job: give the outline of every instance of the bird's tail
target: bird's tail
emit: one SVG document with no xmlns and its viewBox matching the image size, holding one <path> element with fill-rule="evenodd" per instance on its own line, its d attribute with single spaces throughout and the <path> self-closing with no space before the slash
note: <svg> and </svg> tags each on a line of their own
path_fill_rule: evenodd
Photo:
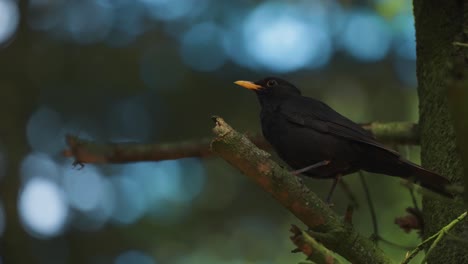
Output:
<svg viewBox="0 0 468 264">
<path fill-rule="evenodd" d="M 423 168 L 418 165 L 406 160 L 400 160 L 408 169 L 408 174 L 404 177 L 414 181 L 420 185 L 434 192 L 447 197 L 453 198 L 453 194 L 452 194 L 446 189 L 450 185 L 450 181 L 446 178 L 436 173 Z"/>
<path fill-rule="evenodd" d="M 371 166 L 364 170 L 375 173 L 380 173 L 407 179 L 413 181 L 421 186 L 446 197 L 453 198 L 453 194 L 446 189 L 450 185 L 450 181 L 446 178 L 436 173 L 426 169 L 399 156 L 391 152 L 387 151 L 385 152 L 373 152 L 366 160 L 371 161 Z"/>
</svg>

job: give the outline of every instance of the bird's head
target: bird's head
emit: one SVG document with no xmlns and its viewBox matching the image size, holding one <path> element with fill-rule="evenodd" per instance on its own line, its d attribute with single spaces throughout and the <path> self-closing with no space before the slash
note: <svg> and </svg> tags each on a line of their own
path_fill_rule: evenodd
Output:
<svg viewBox="0 0 468 264">
<path fill-rule="evenodd" d="M 291 96 L 297 95 L 301 95 L 301 91 L 292 84 L 282 79 L 275 77 L 268 77 L 254 82 L 248 81 L 242 81 L 242 80 L 234 82 L 234 83 L 247 89 L 255 91 L 258 97 L 261 104 L 263 105 L 266 103 L 278 103 L 287 98 Z"/>
</svg>

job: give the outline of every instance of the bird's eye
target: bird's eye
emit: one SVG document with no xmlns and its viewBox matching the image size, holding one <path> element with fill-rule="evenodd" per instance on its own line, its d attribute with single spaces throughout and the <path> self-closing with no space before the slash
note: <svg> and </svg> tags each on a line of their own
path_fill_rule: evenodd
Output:
<svg viewBox="0 0 468 264">
<path fill-rule="evenodd" d="M 278 84 L 277 83 L 276 80 L 270 80 L 267 82 L 267 86 L 269 87 L 273 86 Z"/>
</svg>

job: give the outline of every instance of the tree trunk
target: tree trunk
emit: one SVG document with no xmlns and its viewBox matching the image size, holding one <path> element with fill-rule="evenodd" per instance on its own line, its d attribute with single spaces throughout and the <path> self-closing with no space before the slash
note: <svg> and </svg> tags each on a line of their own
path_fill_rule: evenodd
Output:
<svg viewBox="0 0 468 264">
<path fill-rule="evenodd" d="M 464 0 L 455 1 L 425 0 L 414 0 L 414 10 L 416 30 L 417 50 L 417 74 L 419 85 L 418 90 L 420 102 L 421 158 L 424 167 L 435 171 L 451 179 L 453 183 L 463 184 L 464 169 L 457 145 L 456 134 L 447 95 L 453 84 L 452 80 L 461 78 L 456 73 L 456 67 L 466 68 L 467 64 L 464 50 L 453 44 L 454 41 L 467 40 L 464 30 L 468 30 L 466 26 L 468 17 L 467 10 L 468 2 Z M 423 211 L 425 223 L 424 230 L 424 237 L 430 236 L 461 214 L 467 208 L 461 203 L 456 203 L 432 197 L 423 197 Z M 428 263 L 440 263 L 449 264 L 468 263 L 468 248 L 465 244 L 448 239 L 443 239 L 429 256 Z M 458 235 L 468 232 L 468 225 L 465 221 L 458 225 L 453 233 Z M 466 239 L 466 234 L 461 236 Z"/>
</svg>

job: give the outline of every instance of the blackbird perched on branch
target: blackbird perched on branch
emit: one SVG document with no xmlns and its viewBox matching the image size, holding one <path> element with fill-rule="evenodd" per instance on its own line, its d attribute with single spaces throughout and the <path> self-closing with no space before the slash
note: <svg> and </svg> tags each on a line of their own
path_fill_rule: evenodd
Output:
<svg viewBox="0 0 468 264">
<path fill-rule="evenodd" d="M 327 179 L 335 179 L 332 189 L 327 200 L 329 200 L 339 177 L 361 170 L 413 180 L 429 190 L 448 197 L 453 195 L 446 190 L 449 180 L 440 175 L 425 169 L 401 157 L 399 153 L 387 147 L 376 141 L 372 134 L 354 122 L 343 116 L 321 101 L 302 96 L 300 90 L 286 81 L 279 78 L 271 77 L 254 82 L 246 81 L 238 81 L 234 83 L 255 92 L 261 106 L 260 116 L 263 135 L 272 146 L 280 157 L 293 169 L 295 174 L 305 174 L 314 178 Z"/>
</svg>

